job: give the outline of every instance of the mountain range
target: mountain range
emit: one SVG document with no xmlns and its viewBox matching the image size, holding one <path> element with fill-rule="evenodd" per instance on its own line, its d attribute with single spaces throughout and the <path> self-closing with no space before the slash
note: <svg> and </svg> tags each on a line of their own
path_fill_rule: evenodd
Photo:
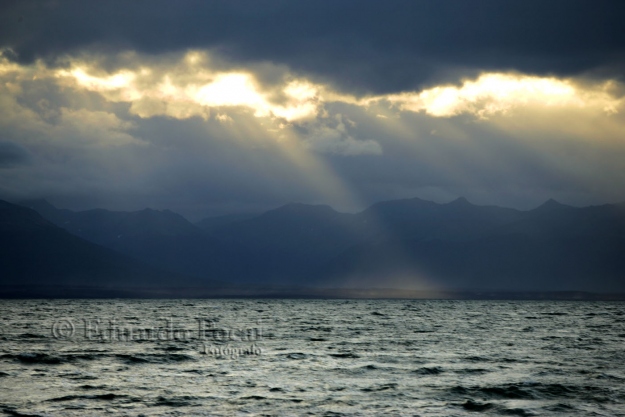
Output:
<svg viewBox="0 0 625 417">
<path fill-rule="evenodd" d="M 80 238 L 50 222 L 33 210 L 5 202 L 0 200 L 0 286 L 10 293 L 21 288 L 44 288 L 54 293 L 60 287 L 108 289 L 114 293 L 129 287 L 146 287 L 157 288 L 161 286 L 190 282 L 190 278 L 183 275 L 162 270 L 116 251 Z"/>
<path fill-rule="evenodd" d="M 96 283 L 112 288 L 135 286 L 167 287 L 232 285 L 241 288 L 265 286 L 333 288 L 397 288 L 438 291 L 585 291 L 606 293 L 625 292 L 625 204 L 609 204 L 579 208 L 569 206 L 550 200 L 534 210 L 524 211 L 493 206 L 475 206 L 462 197 L 445 205 L 415 198 L 377 203 L 357 214 L 340 213 L 325 205 L 290 204 L 256 215 L 233 215 L 209 218 L 194 224 L 172 211 L 147 209 L 133 212 L 119 212 L 100 209 L 77 211 L 59 209 L 44 200 L 24 201 L 18 205 L 2 202 L 0 206 L 0 241 L 3 249 L 0 285 L 20 284 L 37 285 L 84 285 Z"/>
</svg>

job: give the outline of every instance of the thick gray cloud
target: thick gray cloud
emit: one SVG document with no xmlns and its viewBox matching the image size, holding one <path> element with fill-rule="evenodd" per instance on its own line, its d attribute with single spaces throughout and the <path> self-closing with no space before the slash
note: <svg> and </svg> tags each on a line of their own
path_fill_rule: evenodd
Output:
<svg viewBox="0 0 625 417">
<path fill-rule="evenodd" d="M 621 77 L 624 72 L 625 34 L 622 27 L 625 5 L 622 1 L 559 0 L 545 1 L 511 0 L 394 1 L 360 0 L 329 2 L 301 1 L 237 1 L 217 2 L 123 1 L 87 2 L 78 1 L 25 1 L 3 2 L 0 18 L 0 45 L 11 48 L 23 63 L 39 57 L 55 59 L 60 55 L 84 50 L 110 52 L 129 50 L 157 54 L 189 48 L 213 49 L 232 60 L 241 62 L 268 61 L 287 65 L 294 70 L 322 81 L 329 81 L 344 91 L 379 93 L 419 88 L 483 71 L 513 70 L 536 74 L 578 75 L 585 72 L 594 72 L 610 78 Z"/>
</svg>

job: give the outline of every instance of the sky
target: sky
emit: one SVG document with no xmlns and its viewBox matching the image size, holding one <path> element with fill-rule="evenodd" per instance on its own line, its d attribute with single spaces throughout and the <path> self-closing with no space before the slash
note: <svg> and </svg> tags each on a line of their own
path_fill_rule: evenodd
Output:
<svg viewBox="0 0 625 417">
<path fill-rule="evenodd" d="M 622 1 L 535 0 L 357 1 L 109 1 L 105 2 L 24 0 L 0 2 L 0 198 L 16 201 L 44 197 L 57 206 L 72 209 L 106 208 L 116 210 L 171 209 L 193 220 L 220 214 L 264 211 L 291 202 L 327 204 L 341 211 L 358 211 L 377 201 L 416 197 L 443 203 L 461 196 L 476 204 L 532 209 L 550 198 L 577 206 L 625 201 L 625 31 L 622 27 L 625 5 Z"/>
</svg>

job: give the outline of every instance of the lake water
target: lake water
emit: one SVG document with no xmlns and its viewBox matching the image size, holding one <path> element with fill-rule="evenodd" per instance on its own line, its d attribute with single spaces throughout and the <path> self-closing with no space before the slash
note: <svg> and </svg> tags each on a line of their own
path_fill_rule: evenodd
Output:
<svg viewBox="0 0 625 417">
<path fill-rule="evenodd" d="M 625 302 L 351 300 L 0 300 L 0 409 L 8 415 L 87 416 L 331 415 L 469 416 L 484 413 L 495 415 L 625 416 Z"/>
</svg>

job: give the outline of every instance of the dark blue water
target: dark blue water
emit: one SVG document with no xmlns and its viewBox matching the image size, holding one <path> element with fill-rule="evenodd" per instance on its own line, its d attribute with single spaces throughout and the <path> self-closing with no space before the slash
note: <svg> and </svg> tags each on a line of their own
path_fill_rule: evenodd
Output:
<svg viewBox="0 0 625 417">
<path fill-rule="evenodd" d="M 259 415 L 416 415 L 425 416 L 504 415 L 625 416 L 625 303 L 591 302 L 466 301 L 314 300 L 100 300 L 8 301 L 0 301 L 0 409 L 8 415 L 75 416 L 92 415 L 158 416 Z"/>
</svg>

